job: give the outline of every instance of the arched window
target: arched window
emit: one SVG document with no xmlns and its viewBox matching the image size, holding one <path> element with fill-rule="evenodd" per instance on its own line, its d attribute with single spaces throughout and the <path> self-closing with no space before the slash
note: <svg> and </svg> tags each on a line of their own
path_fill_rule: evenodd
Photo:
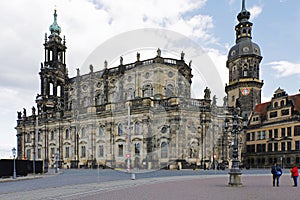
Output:
<svg viewBox="0 0 300 200">
<path fill-rule="evenodd" d="M 99 129 L 99 136 L 103 136 L 104 134 L 104 130 L 103 126 L 100 126 Z"/>
<path fill-rule="evenodd" d="M 50 140 L 54 140 L 55 135 L 54 137 L 54 131 L 51 131 Z"/>
<path fill-rule="evenodd" d="M 69 129 L 66 129 L 65 135 L 65 139 L 69 139 Z"/>
<path fill-rule="evenodd" d="M 57 85 L 57 96 L 60 97 L 61 97 L 61 88 L 63 88 L 59 85 L 58 87 Z"/>
<path fill-rule="evenodd" d="M 135 135 L 139 135 L 140 133 L 140 125 L 137 121 L 135 124 Z"/>
<path fill-rule="evenodd" d="M 118 135 L 123 135 L 123 127 L 121 123 L 118 125 Z"/>
<path fill-rule="evenodd" d="M 284 100 L 281 100 L 280 105 L 281 107 L 284 106 Z"/>
<path fill-rule="evenodd" d="M 150 97 L 152 94 L 152 90 L 151 85 L 146 85 L 145 87 L 144 85 L 143 96 L 144 97 Z"/>
<path fill-rule="evenodd" d="M 168 156 L 168 144 L 166 142 L 162 142 L 161 147 L 161 158 L 167 158 Z"/>
<path fill-rule="evenodd" d="M 275 102 L 274 105 L 275 108 L 278 107 L 278 102 Z"/>
<path fill-rule="evenodd" d="M 169 84 L 168 84 L 165 91 L 165 95 L 166 97 L 170 97 L 173 96 L 173 85 Z"/>
<path fill-rule="evenodd" d="M 51 84 L 48 86 L 50 86 L 49 95 L 53 95 L 54 88 L 53 83 L 49 83 Z"/>
</svg>

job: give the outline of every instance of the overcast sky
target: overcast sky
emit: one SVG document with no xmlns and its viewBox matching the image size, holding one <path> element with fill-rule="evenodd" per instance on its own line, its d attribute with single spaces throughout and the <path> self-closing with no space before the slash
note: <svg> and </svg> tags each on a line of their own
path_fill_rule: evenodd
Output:
<svg viewBox="0 0 300 200">
<path fill-rule="evenodd" d="M 238 23 L 236 17 L 241 8 L 241 0 L 125 0 L 25 0 L 0 0 L 1 21 L 0 42 L 0 65 L 1 69 L 0 78 L 0 107 L 1 130 L 0 135 L 0 158 L 11 158 L 11 150 L 16 144 L 16 133 L 14 129 L 16 125 L 17 111 L 21 111 L 25 107 L 29 112 L 34 104 L 36 95 L 40 92 L 39 70 L 44 54 L 43 45 L 45 32 L 49 33 L 49 27 L 53 21 L 53 11 L 56 6 L 58 17 L 58 23 L 62 30 L 61 35 L 66 35 L 67 55 L 67 65 L 70 77 L 76 75 L 76 68 L 88 69 L 88 66 L 83 66 L 88 56 L 101 44 L 111 38 L 129 31 L 144 28 L 161 28 L 177 32 L 194 41 L 207 52 L 219 72 L 224 86 L 227 81 L 226 59 L 229 48 L 235 44 L 234 26 Z M 246 0 L 246 7 L 251 13 L 250 21 L 254 23 L 252 32 L 253 41 L 260 46 L 263 58 L 261 65 L 261 77 L 264 81 L 263 92 L 263 101 L 269 101 L 274 91 L 279 87 L 283 88 L 290 94 L 298 94 L 299 86 L 300 62 L 299 52 L 300 48 L 300 2 L 296 0 Z M 222 94 L 218 94 L 218 102 L 223 98 Z M 140 59 L 147 59 L 143 53 Z M 124 63 L 130 60 L 124 56 Z M 96 65 L 94 70 L 102 69 Z M 200 85 L 201 92 L 205 86 Z M 192 81 L 197 84 L 197 79 Z"/>
</svg>

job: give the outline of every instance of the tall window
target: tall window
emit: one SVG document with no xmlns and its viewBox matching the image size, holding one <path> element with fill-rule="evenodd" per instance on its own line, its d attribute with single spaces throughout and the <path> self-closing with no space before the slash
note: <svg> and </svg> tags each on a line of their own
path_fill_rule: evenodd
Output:
<svg viewBox="0 0 300 200">
<path fill-rule="evenodd" d="M 295 141 L 295 150 L 300 150 L 300 141 Z"/>
<path fill-rule="evenodd" d="M 65 147 L 65 158 L 69 158 L 70 156 L 70 147 L 66 146 L 68 147 Z"/>
<path fill-rule="evenodd" d="M 61 86 L 59 84 L 57 87 L 57 96 L 60 97 L 61 97 Z"/>
<path fill-rule="evenodd" d="M 269 130 L 269 138 L 273 138 L 273 131 L 271 130 Z"/>
<path fill-rule="evenodd" d="M 51 131 L 50 140 L 54 140 L 54 131 Z"/>
<path fill-rule="evenodd" d="M 262 140 L 266 139 L 266 131 L 262 131 L 261 134 L 261 139 L 264 139 Z"/>
<path fill-rule="evenodd" d="M 278 143 L 274 143 L 274 151 L 277 152 L 278 150 Z"/>
<path fill-rule="evenodd" d="M 167 158 L 168 156 L 168 144 L 165 142 L 164 141 L 161 145 L 161 158 Z"/>
<path fill-rule="evenodd" d="M 291 142 L 287 142 L 287 150 L 289 151 L 293 150 L 291 149 L 292 147 L 292 143 Z"/>
<path fill-rule="evenodd" d="M 26 152 L 26 159 L 29 160 L 31 159 L 31 149 L 27 149 Z"/>
<path fill-rule="evenodd" d="M 85 146 L 81 146 L 81 157 L 84 158 L 86 157 L 86 147 Z"/>
<path fill-rule="evenodd" d="M 41 149 L 39 148 L 37 153 L 38 157 L 38 159 L 41 159 Z"/>
<path fill-rule="evenodd" d="M 118 147 L 118 156 L 121 157 L 123 156 L 123 144 L 119 144 Z"/>
<path fill-rule="evenodd" d="M 268 152 L 272 152 L 273 150 L 272 149 L 272 145 L 273 147 L 272 143 L 269 143 L 268 146 Z"/>
<path fill-rule="evenodd" d="M 296 126 L 294 128 L 294 136 L 299 136 L 300 134 L 300 125 Z"/>
<path fill-rule="evenodd" d="M 257 133 L 257 140 L 261 140 L 261 132 L 259 130 Z"/>
<path fill-rule="evenodd" d="M 274 129 L 274 138 L 278 138 L 278 129 Z"/>
<path fill-rule="evenodd" d="M 151 85 L 146 85 L 145 87 L 144 85 L 143 96 L 144 97 L 150 97 L 152 94 L 152 90 Z"/>
<path fill-rule="evenodd" d="M 287 127 L 287 136 L 290 137 L 291 137 L 291 131 L 292 133 L 291 128 L 292 127 Z"/>
<path fill-rule="evenodd" d="M 281 151 L 286 151 L 286 149 L 285 142 L 281 142 Z"/>
<path fill-rule="evenodd" d="M 135 155 L 140 155 L 140 143 L 136 143 L 135 146 Z"/>
<path fill-rule="evenodd" d="M 101 143 L 101 145 L 99 145 L 99 157 L 104 157 L 104 147 Z"/>
<path fill-rule="evenodd" d="M 65 139 L 67 139 L 68 141 L 69 137 L 69 129 L 66 129 L 65 135 Z"/>
<path fill-rule="evenodd" d="M 286 137 L 286 129 L 285 128 L 281 128 L 281 137 Z"/>
</svg>

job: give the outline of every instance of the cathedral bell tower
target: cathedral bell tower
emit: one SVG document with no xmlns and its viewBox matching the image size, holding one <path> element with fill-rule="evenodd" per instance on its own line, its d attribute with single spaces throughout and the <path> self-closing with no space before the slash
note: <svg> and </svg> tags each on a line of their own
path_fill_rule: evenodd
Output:
<svg viewBox="0 0 300 200">
<path fill-rule="evenodd" d="M 65 41 L 65 36 L 63 39 L 60 37 L 61 29 L 57 22 L 57 14 L 55 9 L 54 14 L 54 20 L 53 24 L 49 28 L 51 33 L 48 38 L 46 32 L 45 37 L 45 41 L 44 45 L 45 51 L 45 58 L 44 63 L 41 63 L 41 68 L 39 73 L 41 81 L 41 93 L 37 96 L 36 100 L 38 107 L 39 112 L 42 111 L 53 112 L 58 111 L 62 111 L 64 107 L 64 88 L 65 84 L 68 79 L 68 74 L 65 62 L 66 59 L 65 54 L 66 50 Z"/>
<path fill-rule="evenodd" d="M 263 85 L 263 81 L 259 79 L 259 73 L 260 63 L 262 59 L 261 52 L 259 46 L 252 41 L 252 23 L 248 21 L 250 17 L 250 12 L 246 10 L 245 5 L 245 0 L 242 0 L 242 9 L 237 18 L 239 22 L 235 27 L 236 35 L 236 44 L 230 49 L 226 66 L 229 70 L 229 82 L 230 83 L 226 84 L 225 90 L 227 94 L 228 102 L 228 107 L 235 107 L 238 103 L 244 116 L 249 116 L 255 105 L 261 103 L 261 89 Z"/>
</svg>

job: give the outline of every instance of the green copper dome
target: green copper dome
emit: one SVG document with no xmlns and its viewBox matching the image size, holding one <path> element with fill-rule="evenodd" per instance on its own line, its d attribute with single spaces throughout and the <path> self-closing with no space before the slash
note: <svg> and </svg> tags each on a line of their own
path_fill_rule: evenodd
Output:
<svg viewBox="0 0 300 200">
<path fill-rule="evenodd" d="M 56 10 L 54 10 L 54 20 L 53 24 L 49 27 L 49 29 L 52 35 L 53 34 L 59 35 L 61 31 L 61 29 L 59 25 L 57 23 L 57 17 Z"/>
</svg>

